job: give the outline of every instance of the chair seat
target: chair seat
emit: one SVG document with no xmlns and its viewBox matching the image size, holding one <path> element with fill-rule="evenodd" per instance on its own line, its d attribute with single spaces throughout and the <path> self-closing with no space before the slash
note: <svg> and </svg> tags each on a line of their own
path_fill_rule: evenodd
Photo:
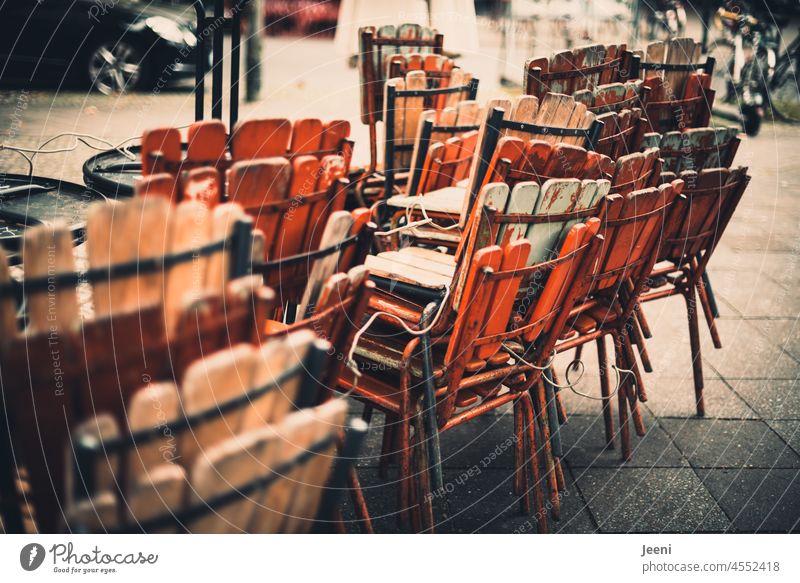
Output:
<svg viewBox="0 0 800 583">
<path fill-rule="evenodd" d="M 411 196 L 399 195 L 391 197 L 387 200 L 387 205 L 396 208 L 423 208 L 427 211 L 434 212 L 460 215 L 462 211 L 464 198 L 466 194 L 466 188 L 458 186 L 451 186 L 429 192 L 421 196 Z"/>
<path fill-rule="evenodd" d="M 365 263 L 371 274 L 376 276 L 398 281 L 408 284 L 430 289 L 440 289 L 449 284 L 452 280 L 456 267 L 454 257 L 434 251 L 417 248 L 408 248 L 397 251 L 390 251 L 368 256 Z"/>
</svg>

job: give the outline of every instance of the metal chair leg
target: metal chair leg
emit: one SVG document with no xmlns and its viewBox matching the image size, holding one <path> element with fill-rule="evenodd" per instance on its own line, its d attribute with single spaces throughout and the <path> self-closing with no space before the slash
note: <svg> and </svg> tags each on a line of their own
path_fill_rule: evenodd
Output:
<svg viewBox="0 0 800 583">
<path fill-rule="evenodd" d="M 536 393 L 533 403 L 539 425 L 542 447 L 545 459 L 546 469 L 546 475 L 551 505 L 551 514 L 554 520 L 560 520 L 560 500 L 558 495 L 557 478 L 555 474 L 555 465 L 551 445 L 551 437 L 549 427 L 547 420 L 547 410 L 544 383 L 541 378 L 532 388 Z"/>
<path fill-rule="evenodd" d="M 634 313 L 630 320 L 630 327 L 631 339 L 636 346 L 645 372 L 649 373 L 653 373 L 653 368 L 645 342 L 645 338 L 641 329 L 639 320 Z"/>
<path fill-rule="evenodd" d="M 618 401 L 619 431 L 621 451 L 623 461 L 630 461 L 631 457 L 631 448 L 630 427 L 628 421 L 628 406 L 627 383 L 627 379 L 620 379 L 621 384 L 617 392 Z M 615 352 L 615 356 L 616 364 L 619 369 L 625 369 L 624 349 L 622 343 L 619 333 L 613 333 Z"/>
<path fill-rule="evenodd" d="M 527 441 L 529 448 L 529 459 L 532 473 L 534 506 L 535 513 L 537 521 L 538 531 L 541 534 L 547 533 L 549 529 L 546 510 L 544 504 L 543 484 L 540 472 L 540 462 L 538 454 L 538 449 L 536 441 L 536 422 L 534 417 L 533 402 L 529 392 L 521 399 L 525 425 L 527 430 Z"/>
<path fill-rule="evenodd" d="M 704 384 L 703 379 L 701 347 L 699 337 L 699 327 L 697 311 L 697 304 L 694 287 L 684 295 L 686 301 L 692 359 L 695 394 L 697 415 L 701 417 L 705 415 L 705 409 L 703 393 Z"/>
<path fill-rule="evenodd" d="M 611 399 L 611 392 L 605 336 L 602 336 L 596 340 L 599 365 L 599 370 L 601 385 L 602 407 L 605 429 L 606 446 L 609 450 L 614 448 L 614 426 L 613 413 Z"/>
<path fill-rule="evenodd" d="M 514 494 L 520 498 L 520 513 L 523 515 L 530 515 L 530 499 L 527 481 L 525 455 L 525 438 L 524 413 L 522 399 L 517 399 L 514 403 L 514 433 L 515 437 L 514 452 L 515 461 L 514 468 L 514 478 L 513 482 L 514 490 Z"/>
<path fill-rule="evenodd" d="M 699 283 L 696 287 L 697 293 L 712 340 L 713 344 L 716 349 L 721 349 L 722 345 L 718 330 L 716 326 L 716 319 L 713 313 L 704 283 Z"/>
</svg>

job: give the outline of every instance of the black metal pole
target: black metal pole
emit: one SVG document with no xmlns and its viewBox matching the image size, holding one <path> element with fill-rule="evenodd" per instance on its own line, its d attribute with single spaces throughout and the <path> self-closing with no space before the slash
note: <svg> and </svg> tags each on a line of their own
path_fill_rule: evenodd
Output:
<svg viewBox="0 0 800 583">
<path fill-rule="evenodd" d="M 241 34 L 241 12 L 247 4 L 249 0 L 240 0 L 234 8 L 232 17 L 231 40 L 232 47 L 231 54 L 230 79 L 229 112 L 229 126 L 231 133 L 238 119 L 239 97 L 240 50 Z"/>
<path fill-rule="evenodd" d="M 205 52 L 205 9 L 202 0 L 195 0 L 193 5 L 195 9 L 197 19 L 196 38 L 197 40 L 195 48 L 196 53 L 195 74 L 195 121 L 201 121 L 204 117 L 204 82 L 207 64 L 207 60 Z"/>
<path fill-rule="evenodd" d="M 222 119 L 222 96 L 223 74 L 224 26 L 224 0 L 215 0 L 214 11 L 213 34 L 213 53 L 212 76 L 212 117 L 215 119 Z"/>
<path fill-rule="evenodd" d="M 423 353 L 424 396 L 423 401 L 423 422 L 428 441 L 427 445 L 428 451 L 429 470 L 432 480 L 432 486 L 435 493 L 443 490 L 443 479 L 441 463 L 441 453 L 436 412 L 435 388 L 433 376 L 433 368 L 430 333 L 421 335 L 421 342 Z M 439 302 L 431 302 L 424 309 L 419 325 L 424 328 L 429 325 L 439 306 Z"/>
</svg>

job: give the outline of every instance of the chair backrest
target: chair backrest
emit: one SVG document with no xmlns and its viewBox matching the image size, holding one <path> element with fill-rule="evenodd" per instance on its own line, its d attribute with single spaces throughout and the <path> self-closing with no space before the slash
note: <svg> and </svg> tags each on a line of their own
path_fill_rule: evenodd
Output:
<svg viewBox="0 0 800 583">
<path fill-rule="evenodd" d="M 549 356 L 560 330 L 577 297 L 577 284 L 590 268 L 597 254 L 601 241 L 594 239 L 601 221 L 591 218 L 587 223 L 578 223 L 570 228 L 555 258 L 535 265 L 528 265 L 531 243 L 525 239 L 519 239 L 504 246 L 494 245 L 478 250 L 469 264 L 461 305 L 454 323 L 445 358 L 448 371 L 448 393 L 441 413 L 446 418 L 453 414 L 460 383 L 467 368 L 478 369 L 502 349 L 505 341 L 520 340 L 537 345 L 537 354 L 529 356 L 541 365 Z"/>
<path fill-rule="evenodd" d="M 247 272 L 251 223 L 237 205 L 220 205 L 212 212 L 196 201 L 173 206 L 158 197 L 138 197 L 123 203 L 102 203 L 92 207 L 87 223 L 89 271 L 77 272 L 73 263 L 71 238 L 65 226 L 41 226 L 29 229 L 24 246 L 25 280 L 17 285 L 0 269 L 0 304 L 3 308 L 3 341 L 0 346 L 0 364 L 10 428 L 2 436 L 14 435 L 14 440 L 1 449 L 4 464 L 12 468 L 11 453 L 27 468 L 32 486 L 32 499 L 44 531 L 54 531 L 63 501 L 64 439 L 70 427 L 98 410 L 122 421 L 128 400 L 144 379 L 163 380 L 179 375 L 197 355 L 238 343 L 255 341 L 258 335 L 255 323 L 264 319 L 274 296 L 249 277 L 235 279 Z M 28 309 L 24 331 L 16 324 L 17 300 Z M 53 359 L 52 366 L 41 366 L 27 357 L 31 354 L 49 354 Z M 6 527 L 16 529 L 20 521 L 3 516 Z M 1 492 L 4 499 L 17 500 L 13 489 Z M 33 442 L 42 444 L 36 448 L 20 447 Z"/>
<path fill-rule="evenodd" d="M 266 260 L 275 260 L 307 252 L 318 247 L 326 224 L 330 216 L 344 208 L 348 183 L 344 177 L 345 169 L 341 156 L 328 156 L 321 162 L 312 156 L 298 156 L 291 161 L 281 157 L 268 158 L 236 163 L 231 167 L 229 175 L 229 199 L 239 203 L 254 220 L 254 228 L 264 233 L 264 246 L 262 258 Z"/>
<path fill-rule="evenodd" d="M 575 177 L 589 179 L 605 178 L 608 171 L 613 172 L 613 165 L 607 157 L 588 153 L 603 126 L 586 108 L 567 95 L 547 94 L 540 103 L 533 95 L 520 97 L 513 106 L 508 101 L 497 100 L 490 102 L 486 118 L 481 127 L 476 152 L 470 170 L 468 184 L 461 215 L 461 225 L 466 228 L 471 213 L 484 185 L 497 180 L 506 182 L 511 186 L 520 181 L 544 182 L 549 178 Z"/>
<path fill-rule="evenodd" d="M 518 183 L 511 191 L 506 183 L 490 183 L 483 188 L 479 198 L 480 212 L 471 217 L 469 229 L 463 237 L 456 255 L 457 266 L 450 301 L 455 311 L 462 311 L 468 280 L 468 267 L 477 252 L 482 249 L 494 245 L 505 246 L 518 240 L 528 241 L 528 255 L 524 259 L 523 267 L 539 264 L 551 259 L 558 251 L 574 223 L 596 216 L 602 208 L 598 203 L 604 199 L 609 189 L 609 182 L 605 180 L 581 180 L 572 178 L 549 180 L 540 186 L 535 182 Z"/>
<path fill-rule="evenodd" d="M 689 38 L 678 38 L 663 42 L 653 42 L 640 54 L 642 59 L 639 66 L 647 93 L 645 111 L 649 124 L 650 131 L 661 133 L 692 128 L 709 126 L 715 91 L 711 89 L 711 79 L 715 62 L 712 57 L 708 57 L 704 63 L 699 63 L 702 45 Z"/>
<path fill-rule="evenodd" d="M 746 168 L 740 167 L 735 169 L 717 168 L 694 171 L 684 171 L 679 176 L 686 183 L 681 196 L 675 203 L 676 211 L 672 219 L 665 227 L 665 231 L 657 260 L 692 261 L 702 253 L 702 266 L 704 267 L 728 224 L 750 180 Z"/>
<path fill-rule="evenodd" d="M 265 284 L 276 291 L 278 307 L 285 307 L 288 303 L 301 308 L 301 317 L 317 301 L 323 285 L 331 275 L 351 269 L 362 264 L 372 245 L 376 225 L 370 222 L 370 213 L 366 208 L 352 211 L 339 210 L 332 213 L 322 225 L 310 224 L 306 218 L 299 226 L 308 229 L 312 237 L 303 247 L 291 253 L 283 252 L 281 230 L 273 231 L 272 238 L 278 240 L 269 244 L 277 252 L 266 255 L 258 249 L 251 271 L 262 276 Z M 286 220 L 296 221 L 299 217 L 295 216 Z M 257 233 L 256 241 L 262 237 Z"/>
<path fill-rule="evenodd" d="M 692 170 L 697 171 L 707 169 L 723 167 L 727 168 L 731 167 L 740 143 L 738 126 L 722 127 L 691 128 L 683 132 L 649 133 L 644 136 L 643 145 L 647 147 L 656 147 L 660 149 L 663 165 L 663 171 L 675 173 Z"/>
<path fill-rule="evenodd" d="M 445 124 L 451 116 L 452 109 L 456 111 L 456 124 L 460 113 L 464 127 L 477 124 L 478 106 L 474 101 L 477 95 L 478 81 L 460 69 L 454 69 L 451 80 L 453 84 L 440 88 L 427 88 L 426 72 L 420 70 L 408 72 L 404 78 L 391 78 L 386 81 L 383 110 L 384 130 L 384 162 L 383 173 L 385 177 L 384 197 L 393 195 L 396 173 L 412 170 L 421 165 L 425 155 L 424 122 L 441 115 Z M 438 127 L 437 135 L 450 130 Z"/>
<path fill-rule="evenodd" d="M 596 86 L 628 80 L 633 66 L 632 57 L 625 44 L 613 45 L 599 45 L 584 46 L 555 53 L 552 58 L 542 57 L 529 59 L 526 63 L 523 83 L 525 94 L 541 98 L 548 92 L 572 95 L 576 92 L 588 89 L 592 92 Z"/>
<path fill-rule="evenodd" d="M 187 142 L 182 145 L 180 131 L 176 128 L 158 128 L 146 131 L 141 138 L 142 176 L 164 173 L 174 176 L 176 187 L 172 192 L 174 201 L 183 200 L 182 196 L 186 192 L 181 186 L 185 173 L 198 168 L 213 167 L 223 173 L 234 163 L 278 156 L 286 158 L 293 162 L 296 157 L 312 156 L 322 163 L 332 155 L 341 158 L 347 173 L 352 155 L 353 142 L 349 140 L 350 122 L 343 120 L 324 122 L 315 118 L 303 119 L 292 122 L 283 118 L 246 120 L 238 123 L 229 138 L 225 124 L 218 120 L 206 120 L 193 123 L 188 129 Z"/>
<path fill-rule="evenodd" d="M 675 211 L 674 202 L 685 185 L 678 180 L 658 187 L 631 192 L 626 195 L 614 194 L 608 196 L 601 202 L 602 232 L 605 241 L 597 262 L 582 283 L 579 297 L 583 298 L 590 295 L 609 294 L 616 298 L 626 281 L 632 280 L 639 288 L 655 262 L 665 225 L 671 221 Z"/>
<path fill-rule="evenodd" d="M 339 399 L 308 409 L 319 397 L 319 376 L 331 362 L 330 345 L 306 330 L 268 341 L 258 349 L 246 344 L 208 355 L 192 364 L 179 383 L 164 383 L 142 387 L 131 399 L 126 420 L 119 424 L 113 417 L 100 414 L 73 428 L 65 448 L 67 456 L 66 516 L 69 527 L 93 531 L 144 532 L 291 532 L 307 530 L 317 514 L 322 490 L 328 480 L 338 438 L 345 424 L 347 405 Z"/>
<path fill-rule="evenodd" d="M 262 335 L 268 338 L 286 335 L 298 330 L 312 330 L 318 337 L 330 342 L 331 352 L 335 357 L 325 372 L 317 378 L 322 386 L 334 386 L 346 362 L 355 334 L 360 326 L 375 284 L 368 279 L 368 269 L 361 264 L 344 273 L 335 273 L 326 279 L 315 299 L 297 319 L 288 324 L 269 320 Z"/>
<path fill-rule="evenodd" d="M 431 84 L 437 87 L 448 86 L 450 72 L 453 68 L 453 61 L 442 56 L 444 37 L 434 30 L 414 24 L 402 24 L 398 26 L 389 25 L 378 28 L 367 26 L 359 29 L 360 46 L 359 51 L 359 62 L 361 97 L 361 119 L 364 124 L 373 125 L 382 119 L 384 99 L 384 85 L 387 79 L 404 75 L 410 70 L 425 70 L 427 78 Z"/>
<path fill-rule="evenodd" d="M 405 194 L 409 196 L 423 195 L 431 191 L 451 186 L 466 178 L 475 152 L 482 116 L 480 107 L 475 100 L 463 100 L 452 106 L 447 106 L 440 110 L 426 110 L 421 116 L 412 156 L 410 174 L 407 182 Z M 390 194 L 387 189 L 385 196 Z"/>
<path fill-rule="evenodd" d="M 616 162 L 610 188 L 610 192 L 626 195 L 633 191 L 658 186 L 661 182 L 660 178 L 662 166 L 660 156 L 659 148 L 650 148 L 642 152 L 636 152 L 619 157 Z"/>
</svg>

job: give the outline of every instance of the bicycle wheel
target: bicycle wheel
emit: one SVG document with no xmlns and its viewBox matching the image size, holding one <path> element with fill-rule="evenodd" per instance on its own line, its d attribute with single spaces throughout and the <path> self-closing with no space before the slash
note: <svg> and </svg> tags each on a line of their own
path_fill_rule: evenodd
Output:
<svg viewBox="0 0 800 583">
<path fill-rule="evenodd" d="M 735 90 L 732 79 L 732 66 L 734 55 L 734 48 L 732 42 L 724 38 L 709 41 L 709 51 L 708 56 L 714 58 L 716 62 L 713 72 L 711 87 L 715 90 L 717 99 L 730 103 L 735 103 L 737 99 Z"/>
<path fill-rule="evenodd" d="M 769 86 L 770 105 L 776 117 L 785 121 L 800 123 L 800 89 L 798 85 L 798 72 L 797 63 L 794 57 L 784 54 L 780 58 Z"/>
</svg>

